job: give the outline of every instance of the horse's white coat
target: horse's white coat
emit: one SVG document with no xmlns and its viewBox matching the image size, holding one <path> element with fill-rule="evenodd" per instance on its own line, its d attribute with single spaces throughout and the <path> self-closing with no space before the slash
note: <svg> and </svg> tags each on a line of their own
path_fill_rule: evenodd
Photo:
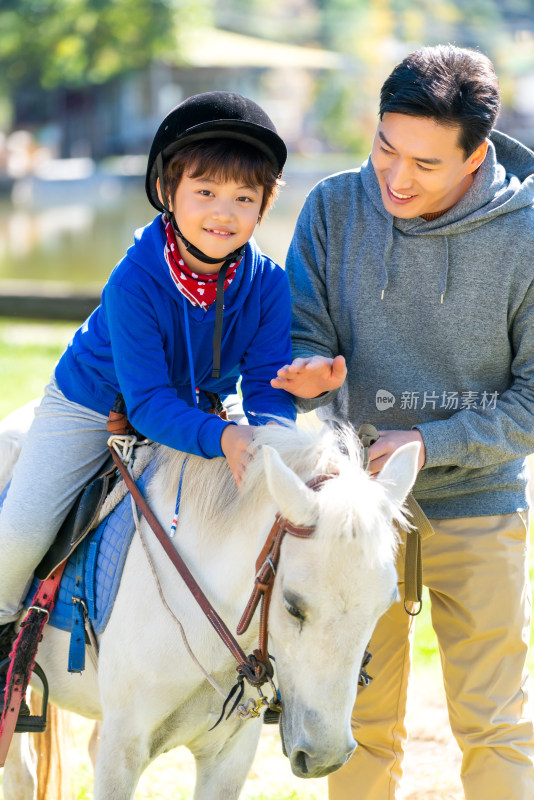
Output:
<svg viewBox="0 0 534 800">
<path fill-rule="evenodd" d="M 2 780 L 2 787 L 4 798 L 11 800 L 34 800 L 35 796 L 37 779 L 35 763 L 36 757 L 31 745 L 29 734 L 15 734 L 12 743 Z"/>
<path fill-rule="evenodd" d="M 376 481 L 362 470 L 350 435 L 345 436 L 350 455 L 342 454 L 332 435 L 271 426 L 257 430 L 253 445 L 259 450 L 249 466 L 243 491 L 238 494 L 224 459 L 208 461 L 190 456 L 186 468 L 178 529 L 174 541 L 198 581 L 231 630 L 235 629 L 253 586 L 255 560 L 278 510 L 296 524 L 316 524 L 316 532 L 309 540 L 285 537 L 271 605 L 270 642 L 283 704 L 283 742 L 294 772 L 303 777 L 323 776 L 342 765 L 355 748 L 349 723 L 362 657 L 376 621 L 396 598 L 394 519 L 402 521 L 401 507 L 416 475 L 417 445 L 405 445 L 390 460 Z M 221 700 L 189 658 L 176 626 L 162 604 L 139 539 L 136 535 L 129 551 L 115 606 L 101 641 L 98 676 L 89 662 L 82 676 L 66 673 L 68 634 L 50 627 L 39 648 L 39 660 L 49 678 L 52 702 L 103 722 L 95 772 L 94 800 L 132 800 L 142 770 L 158 755 L 182 743 L 191 750 L 197 761 L 196 800 L 231 800 L 238 797 L 251 765 L 262 724 L 257 720 L 243 722 L 234 716 L 209 732 L 221 709 Z M 142 523 L 168 603 L 183 624 L 192 650 L 221 686 L 229 690 L 235 681 L 235 663 L 155 540 Z M 163 527 L 171 526 L 182 455 L 162 448 L 158 470 L 150 488 L 150 502 Z M 325 471 L 337 475 L 314 493 L 304 484 L 309 478 Z M 248 654 L 256 645 L 257 619 L 239 642 Z"/>
<path fill-rule="evenodd" d="M 0 492 L 4 489 L 11 476 L 12 469 L 14 464 L 18 458 L 22 444 L 24 438 L 33 418 L 35 409 L 41 399 L 35 399 L 20 408 L 15 410 L 0 421 Z"/>
</svg>

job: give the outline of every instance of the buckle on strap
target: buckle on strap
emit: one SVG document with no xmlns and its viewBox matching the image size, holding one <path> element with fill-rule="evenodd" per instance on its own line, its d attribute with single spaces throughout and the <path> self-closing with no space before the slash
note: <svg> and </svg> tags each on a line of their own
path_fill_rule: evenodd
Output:
<svg viewBox="0 0 534 800">
<path fill-rule="evenodd" d="M 263 583 L 263 573 L 267 565 L 269 566 L 272 572 L 274 578 L 276 575 L 276 568 L 270 556 L 267 555 L 263 563 L 260 567 L 256 573 L 255 578 L 256 582 Z"/>
</svg>

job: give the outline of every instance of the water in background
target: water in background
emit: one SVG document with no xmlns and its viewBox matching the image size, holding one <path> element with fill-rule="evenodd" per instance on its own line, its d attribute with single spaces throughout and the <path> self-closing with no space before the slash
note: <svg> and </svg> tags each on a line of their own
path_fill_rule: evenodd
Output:
<svg viewBox="0 0 534 800">
<path fill-rule="evenodd" d="M 97 288 L 102 286 L 111 271 L 133 241 L 133 230 L 148 223 L 156 213 L 149 204 L 144 193 L 143 177 L 138 176 L 120 177 L 96 172 L 76 179 L 39 180 L 31 177 L 14 186 L 12 195 L 0 195 L 0 280 L 49 281 L 65 281 L 80 286 Z M 354 166 L 349 157 L 344 157 L 342 163 L 319 165 L 288 175 L 276 205 L 256 231 L 256 238 L 261 248 L 276 261 L 283 265 L 298 214 L 307 193 L 318 180 L 335 170 Z"/>
</svg>

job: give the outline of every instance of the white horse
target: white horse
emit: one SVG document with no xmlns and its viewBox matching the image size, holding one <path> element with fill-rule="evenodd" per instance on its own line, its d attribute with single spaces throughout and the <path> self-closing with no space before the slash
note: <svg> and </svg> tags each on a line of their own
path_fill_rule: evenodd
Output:
<svg viewBox="0 0 534 800">
<path fill-rule="evenodd" d="M 278 511 L 295 525 L 315 525 L 315 533 L 305 540 L 286 535 L 274 585 L 269 621 L 270 645 L 282 700 L 282 739 L 294 774 L 303 778 L 324 776 L 342 766 L 356 747 L 349 724 L 364 652 L 376 622 L 397 597 L 395 521 L 403 524 L 402 506 L 416 476 L 417 445 L 405 445 L 392 456 L 377 479 L 371 479 L 362 468 L 355 437 L 347 432 L 343 449 L 332 433 L 275 426 L 258 427 L 254 440 L 255 453 L 239 493 L 224 459 L 205 460 L 190 456 L 186 465 L 177 533 L 173 541 L 208 598 L 231 630 L 235 629 L 253 587 L 256 560 Z M 113 611 L 100 641 L 97 670 L 89 660 L 82 676 L 67 673 L 69 633 L 47 626 L 37 656 L 48 677 L 52 703 L 101 722 L 101 738 L 95 765 L 94 800 L 131 800 L 143 770 L 159 755 L 179 745 L 187 746 L 196 759 L 197 776 L 194 800 L 231 800 L 238 798 L 253 759 L 261 729 L 261 719 L 242 720 L 235 714 L 210 730 L 220 715 L 222 700 L 191 658 L 175 619 L 180 620 L 188 645 L 204 669 L 228 692 L 236 680 L 236 664 L 176 572 L 144 520 L 130 547 Z M 171 526 L 183 454 L 160 448 L 158 466 L 148 491 L 148 501 L 164 528 Z M 258 620 L 238 641 L 247 654 L 257 646 Z M 334 475 L 314 493 L 305 483 L 317 474 Z M 146 541 L 168 609 L 164 605 L 141 541 Z M 6 766 L 21 759 L 16 746 L 24 737 L 16 736 Z M 33 800 L 30 790 L 17 795 L 17 800 Z M 14 799 L 5 789 L 5 800 Z"/>
<path fill-rule="evenodd" d="M 22 443 L 33 418 L 34 410 L 39 403 L 41 399 L 34 399 L 23 406 L 15 410 L 0 421 L 0 490 L 1 492 L 9 480 L 11 475 L 12 468 L 18 457 Z"/>
</svg>

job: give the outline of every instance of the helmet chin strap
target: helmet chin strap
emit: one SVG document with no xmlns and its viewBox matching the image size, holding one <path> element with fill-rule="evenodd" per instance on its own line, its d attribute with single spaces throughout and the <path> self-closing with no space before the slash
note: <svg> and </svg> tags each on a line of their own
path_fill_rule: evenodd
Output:
<svg viewBox="0 0 534 800">
<path fill-rule="evenodd" d="M 187 240 L 180 230 L 174 215 L 174 213 L 167 211 L 176 235 L 180 238 L 186 249 L 193 257 L 206 264 L 213 265 L 221 263 L 221 260 L 232 262 L 237 261 L 243 257 L 247 244 L 247 243 L 244 244 L 239 248 L 226 255 L 223 259 L 210 257 L 205 254 L 193 244 Z"/>
<path fill-rule="evenodd" d="M 224 306 L 224 285 L 227 272 L 232 263 L 241 259 L 246 249 L 247 243 L 244 243 L 240 248 L 226 255 L 223 264 L 218 273 L 215 308 L 215 321 L 213 337 L 213 365 L 211 377 L 217 379 L 221 377 L 221 354 Z M 189 254 L 203 263 L 213 265 L 221 263 L 221 259 L 209 257 L 184 237 L 179 228 L 173 213 L 169 209 L 164 188 L 162 158 L 160 152 L 156 159 L 156 164 L 160 187 L 161 201 L 176 233 L 180 238 Z"/>
</svg>

